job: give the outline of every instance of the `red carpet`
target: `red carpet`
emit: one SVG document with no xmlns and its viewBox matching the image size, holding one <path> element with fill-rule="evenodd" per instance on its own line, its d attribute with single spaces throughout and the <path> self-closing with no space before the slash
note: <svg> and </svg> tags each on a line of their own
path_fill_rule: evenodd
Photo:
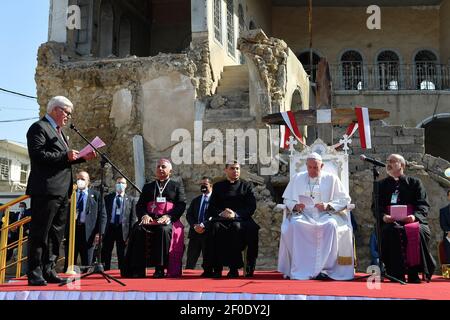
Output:
<svg viewBox="0 0 450 320">
<path fill-rule="evenodd" d="M 201 270 L 184 270 L 182 278 L 151 279 L 151 277 L 144 279 L 121 279 L 117 270 L 107 272 L 127 285 L 124 287 L 114 282 L 109 283 L 100 275 L 92 275 L 80 281 L 80 288 L 76 291 L 97 292 L 160 292 L 239 293 L 255 294 L 300 295 L 322 297 L 330 297 L 408 299 L 427 299 L 436 300 L 441 299 L 450 300 L 450 281 L 436 275 L 430 283 L 412 284 L 403 285 L 386 281 L 380 284 L 381 289 L 368 289 L 366 279 L 350 281 L 326 281 L 310 280 L 306 281 L 288 280 L 283 279 L 280 273 L 273 271 L 256 271 L 254 278 L 248 278 L 228 279 L 224 277 L 220 279 L 208 279 L 200 278 Z M 27 286 L 26 279 L 21 278 L 12 283 L 5 284 L 0 286 L 0 293 L 7 294 L 11 297 L 11 292 L 56 291 L 69 291 L 67 286 L 60 287 L 53 284 L 43 287 L 33 287 Z M 152 270 L 148 270 L 148 275 L 152 275 Z"/>
</svg>

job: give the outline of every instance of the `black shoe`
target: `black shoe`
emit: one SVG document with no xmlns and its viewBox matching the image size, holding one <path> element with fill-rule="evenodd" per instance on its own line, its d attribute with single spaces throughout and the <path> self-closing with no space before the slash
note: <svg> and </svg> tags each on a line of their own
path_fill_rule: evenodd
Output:
<svg viewBox="0 0 450 320">
<path fill-rule="evenodd" d="M 47 286 L 47 282 L 44 278 L 40 277 L 35 277 L 31 278 L 28 278 L 28 285 L 31 286 Z"/>
<path fill-rule="evenodd" d="M 254 266 L 247 266 L 246 269 L 245 273 L 245 277 L 253 277 L 255 268 Z"/>
<path fill-rule="evenodd" d="M 213 277 L 214 274 L 212 270 L 204 270 L 204 271 L 201 275 L 200 277 L 205 278 L 209 278 Z"/>
<path fill-rule="evenodd" d="M 239 276 L 239 272 L 237 268 L 230 268 L 230 269 L 227 275 L 228 278 L 238 278 Z"/>
<path fill-rule="evenodd" d="M 53 270 L 47 274 L 44 274 L 44 278 L 47 282 L 48 283 L 57 283 L 55 284 L 67 283 L 68 280 L 66 279 L 61 278 L 57 275 L 56 271 Z"/>
<path fill-rule="evenodd" d="M 313 279 L 317 280 L 326 280 L 330 279 L 328 275 L 324 273 L 320 272 L 322 273 L 318 273 L 320 274 Z"/>
<path fill-rule="evenodd" d="M 165 276 L 164 269 L 162 268 L 157 267 L 156 269 L 155 267 L 155 271 L 153 275 L 153 278 L 164 278 Z"/>
<path fill-rule="evenodd" d="M 413 283 L 417 284 L 421 283 L 421 281 L 418 275 L 418 273 L 410 273 L 412 274 L 408 274 L 408 283 Z"/>
<path fill-rule="evenodd" d="M 212 278 L 221 278 L 222 276 L 222 272 L 223 268 L 214 268 L 214 270 L 212 274 Z"/>
</svg>

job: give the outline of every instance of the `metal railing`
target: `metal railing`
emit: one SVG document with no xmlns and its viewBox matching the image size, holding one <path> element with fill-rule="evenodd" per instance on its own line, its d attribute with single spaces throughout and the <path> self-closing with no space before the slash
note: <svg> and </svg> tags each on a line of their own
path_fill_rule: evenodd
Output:
<svg viewBox="0 0 450 320">
<path fill-rule="evenodd" d="M 377 64 L 363 64 L 359 62 L 343 62 L 339 64 L 330 65 L 330 72 L 334 90 L 380 90 L 387 91 L 410 90 L 450 90 L 450 65 L 446 65 L 429 62 L 418 62 L 414 64 L 400 64 L 394 61 L 385 61 Z M 313 77 L 314 77 L 317 66 L 313 66 Z M 305 69 L 309 74 L 309 65 Z"/>
<path fill-rule="evenodd" d="M 16 265 L 16 278 L 20 278 L 22 271 L 22 263 L 27 260 L 27 256 L 23 257 L 22 255 L 24 242 L 25 244 L 28 240 L 28 236 L 24 236 L 24 225 L 31 222 L 31 217 L 26 217 L 16 222 L 9 224 L 10 207 L 29 198 L 29 195 L 24 195 L 13 200 L 0 207 L 0 212 L 5 212 L 2 219 L 3 222 L 0 235 L 0 284 L 5 283 L 7 269 Z M 69 225 L 69 239 L 67 239 L 68 251 L 68 268 L 66 274 L 70 275 L 75 274 L 74 267 L 75 232 L 76 192 L 76 185 L 74 185 L 71 197 Z M 7 251 L 12 250 L 17 247 L 17 260 L 7 265 Z M 10 231 L 18 229 L 19 227 L 19 239 L 11 243 L 8 243 L 8 235 Z M 62 258 L 58 259 L 58 262 L 65 259 L 63 256 Z"/>
<path fill-rule="evenodd" d="M 23 261 L 27 260 L 27 257 L 22 257 L 23 244 L 29 240 L 27 236 L 24 237 L 24 225 L 31 221 L 31 217 L 26 217 L 16 222 L 9 224 L 10 207 L 29 198 L 28 194 L 14 199 L 4 205 L 0 206 L 0 212 L 5 212 L 2 219 L 3 220 L 0 236 L 0 284 L 3 284 L 5 281 L 7 268 L 17 265 L 16 272 L 16 278 L 19 278 L 21 275 L 21 269 Z M 7 251 L 15 248 L 16 247 L 18 248 L 17 252 L 17 260 L 9 265 L 6 265 L 7 261 Z M 16 228 L 19 228 L 19 236 L 18 240 L 8 244 L 8 235 L 11 230 L 16 230 Z"/>
</svg>

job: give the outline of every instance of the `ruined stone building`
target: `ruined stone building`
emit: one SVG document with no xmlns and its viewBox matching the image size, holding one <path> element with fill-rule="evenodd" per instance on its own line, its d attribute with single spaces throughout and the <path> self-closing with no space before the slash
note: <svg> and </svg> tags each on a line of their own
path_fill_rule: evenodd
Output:
<svg viewBox="0 0 450 320">
<path fill-rule="evenodd" d="M 390 117 L 372 125 L 373 150 L 362 150 L 355 137 L 350 162 L 351 195 L 356 205 L 355 216 L 358 223 L 357 248 L 360 271 L 368 265 L 368 238 L 374 227 L 370 209 L 371 172 L 357 158 L 363 152 L 384 159 L 388 153 L 397 152 L 418 164 L 410 173 L 422 177 L 430 195 L 433 241 L 441 238 L 437 210 L 445 204 L 444 188 L 450 184 L 443 172 L 450 164 L 450 151 L 443 136 L 450 134 L 450 0 L 379 0 L 381 29 L 369 29 L 367 8 L 373 1 L 359 0 L 314 0 L 311 56 L 307 0 L 52 0 L 49 23 L 49 41 L 39 48 L 36 76 L 39 103 L 42 115 L 49 99 L 55 95 L 66 95 L 74 104 L 74 123 L 89 139 L 99 135 L 106 143 L 105 151 L 113 162 L 140 186 L 151 178 L 156 159 L 162 156 L 183 159 L 183 163 L 175 164 L 175 175 L 185 186 L 189 200 L 198 194 L 198 180 L 205 175 L 218 179 L 222 178 L 224 157 L 231 156 L 224 143 L 241 139 L 255 139 L 269 161 L 263 161 L 250 149 L 240 150 L 246 163 L 244 177 L 254 182 L 258 206 L 255 218 L 261 224 L 259 268 L 276 267 L 281 214 L 274 209 L 288 181 L 286 161 L 275 162 L 274 174 L 261 174 L 263 168 L 274 168 L 273 155 L 278 152 L 276 140 L 262 120 L 265 115 L 283 111 L 314 108 L 314 85 L 317 63 L 322 56 L 329 62 L 333 89 L 331 108 L 346 108 L 360 105 L 390 111 Z M 75 15 L 74 4 L 79 7 L 80 25 L 75 29 L 67 27 L 67 20 Z M 85 146 L 76 134 L 69 133 L 75 148 Z M 98 165 L 90 163 L 87 169 L 98 180 Z M 333 128 L 334 138 L 339 139 L 344 128 Z M 252 136 L 247 129 L 254 129 L 258 136 Z"/>
</svg>

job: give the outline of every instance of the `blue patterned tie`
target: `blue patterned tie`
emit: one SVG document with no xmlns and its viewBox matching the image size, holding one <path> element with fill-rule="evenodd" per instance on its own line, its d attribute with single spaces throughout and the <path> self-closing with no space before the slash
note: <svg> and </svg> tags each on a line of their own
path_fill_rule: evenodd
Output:
<svg viewBox="0 0 450 320">
<path fill-rule="evenodd" d="M 79 196 L 78 194 L 77 209 L 78 214 L 77 216 L 77 220 L 80 221 L 81 214 L 83 210 L 84 206 L 84 196 L 85 196 L 84 192 L 80 191 Z"/>
<path fill-rule="evenodd" d="M 120 214 L 117 214 L 117 210 L 120 210 L 121 208 L 121 202 L 120 198 L 122 197 L 118 196 L 116 198 L 116 210 L 115 214 L 114 223 L 115 225 L 119 225 L 120 223 Z"/>
<path fill-rule="evenodd" d="M 206 208 L 208 204 L 207 196 L 205 195 L 203 199 L 203 201 L 200 210 L 199 216 L 198 220 L 200 224 L 201 223 L 203 222 L 205 218 L 205 214 Z"/>
</svg>

